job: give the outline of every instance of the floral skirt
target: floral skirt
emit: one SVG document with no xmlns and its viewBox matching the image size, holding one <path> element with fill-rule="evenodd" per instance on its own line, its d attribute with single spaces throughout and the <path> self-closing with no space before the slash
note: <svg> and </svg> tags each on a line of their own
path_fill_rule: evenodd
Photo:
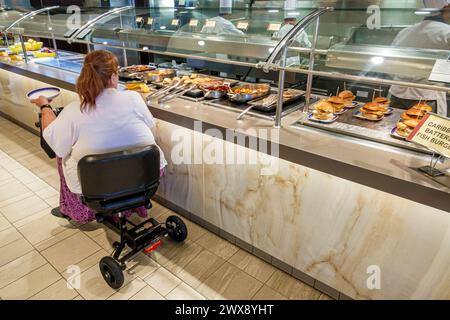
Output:
<svg viewBox="0 0 450 320">
<path fill-rule="evenodd" d="M 62 159 L 57 157 L 57 165 L 58 171 L 60 178 L 60 212 L 65 215 L 69 217 L 73 220 L 81 224 L 88 223 L 95 220 L 95 214 L 96 212 L 86 206 L 81 202 L 79 194 L 72 193 L 67 186 L 63 172 L 62 163 Z M 147 212 L 146 207 L 142 206 L 131 210 L 128 210 L 124 212 L 127 217 L 135 213 L 144 218 L 147 216 Z"/>
</svg>

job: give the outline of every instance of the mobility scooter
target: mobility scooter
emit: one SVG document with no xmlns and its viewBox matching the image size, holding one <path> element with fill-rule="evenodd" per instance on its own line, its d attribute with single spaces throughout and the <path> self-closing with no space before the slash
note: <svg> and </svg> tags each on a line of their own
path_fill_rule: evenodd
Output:
<svg viewBox="0 0 450 320">
<path fill-rule="evenodd" d="M 168 236 L 179 243 L 187 238 L 187 228 L 182 219 L 174 215 L 168 217 L 163 225 L 151 217 L 139 224 L 132 223 L 125 215 L 125 211 L 144 206 L 149 210 L 151 206 L 151 199 L 156 192 L 159 185 L 160 175 L 160 156 L 158 146 L 150 146 L 103 154 L 85 156 L 78 162 L 78 174 L 82 191 L 81 202 L 96 212 L 96 220 L 104 224 L 120 235 L 120 240 L 113 244 L 114 250 L 112 256 L 103 257 L 99 264 L 103 279 L 114 289 L 118 289 L 124 284 L 124 277 L 123 272 L 126 268 L 126 262 L 130 260 L 141 251 L 148 253 L 154 250 L 160 245 L 163 238 Z M 41 129 L 41 145 L 50 157 L 55 157 L 53 152 L 42 137 Z M 127 246 L 129 249 L 127 253 L 121 254 Z M 41 128 L 40 121 L 36 124 Z"/>
</svg>

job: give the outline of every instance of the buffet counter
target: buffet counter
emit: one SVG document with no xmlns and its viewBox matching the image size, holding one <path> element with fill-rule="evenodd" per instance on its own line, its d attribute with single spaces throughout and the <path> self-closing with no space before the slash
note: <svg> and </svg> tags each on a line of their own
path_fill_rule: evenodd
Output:
<svg viewBox="0 0 450 320">
<path fill-rule="evenodd" d="M 273 129 L 273 121 L 248 116 L 236 121 L 237 112 L 209 106 L 193 99 L 176 98 L 164 104 L 150 104 L 150 110 L 157 120 L 156 139 L 169 161 L 167 172 L 158 191 L 158 198 L 167 205 L 225 238 L 300 279 L 336 297 L 348 297 L 361 299 L 418 298 L 450 299 L 450 273 L 447 268 L 450 261 L 450 175 L 448 162 L 438 166 L 447 172 L 445 176 L 432 179 L 418 172 L 415 168 L 429 164 L 429 155 L 297 124 L 302 114 L 296 110 L 283 118 L 283 129 Z M 73 87 L 78 74 L 32 63 L 17 65 L 0 62 L 1 105 L 0 113 L 35 131 L 36 114 L 24 94 L 46 83 L 64 89 L 62 94 L 54 104 L 63 105 L 76 97 Z M 375 289 L 367 284 L 374 266 L 380 269 L 381 287 Z M 229 162 L 223 161 L 231 151 L 235 157 Z"/>
</svg>

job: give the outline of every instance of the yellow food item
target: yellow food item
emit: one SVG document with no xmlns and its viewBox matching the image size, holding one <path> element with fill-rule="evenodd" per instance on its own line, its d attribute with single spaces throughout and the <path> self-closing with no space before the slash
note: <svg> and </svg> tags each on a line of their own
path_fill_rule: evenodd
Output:
<svg viewBox="0 0 450 320">
<path fill-rule="evenodd" d="M 33 56 L 36 58 L 50 57 L 54 57 L 56 56 L 56 52 L 33 52 Z"/>
<path fill-rule="evenodd" d="M 140 90 L 142 93 L 146 93 L 150 92 L 150 91 L 149 87 L 145 84 L 141 84 L 140 86 Z"/>
<path fill-rule="evenodd" d="M 146 93 L 150 92 L 150 90 L 148 86 L 146 84 L 142 83 L 129 83 L 131 84 L 126 84 L 126 88 L 129 90 L 141 91 L 142 93 Z"/>
<path fill-rule="evenodd" d="M 3 51 L 0 51 L 0 57 L 8 57 L 9 56 L 7 52 Z"/>
<path fill-rule="evenodd" d="M 17 55 L 10 55 L 11 62 L 12 61 L 23 61 L 23 58 L 21 56 Z"/>
<path fill-rule="evenodd" d="M 42 48 L 43 44 L 43 42 L 37 42 L 34 40 L 31 39 L 24 43 L 26 51 L 34 51 L 39 50 Z M 23 51 L 22 44 L 20 43 L 16 43 L 13 45 L 9 46 L 9 49 L 14 53 L 18 53 Z"/>
</svg>

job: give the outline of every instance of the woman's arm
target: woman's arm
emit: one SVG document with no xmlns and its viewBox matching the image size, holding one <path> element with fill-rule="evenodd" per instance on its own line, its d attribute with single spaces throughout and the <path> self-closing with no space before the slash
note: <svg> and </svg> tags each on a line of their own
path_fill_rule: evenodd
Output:
<svg viewBox="0 0 450 320">
<path fill-rule="evenodd" d="M 39 98 L 31 100 L 31 102 L 37 105 L 41 110 L 42 117 L 41 120 L 42 131 L 44 131 L 47 126 L 56 119 L 56 117 L 52 109 L 48 108 L 42 108 L 43 106 L 48 105 L 49 105 L 50 101 L 46 98 L 44 96 L 40 96 Z"/>
</svg>

